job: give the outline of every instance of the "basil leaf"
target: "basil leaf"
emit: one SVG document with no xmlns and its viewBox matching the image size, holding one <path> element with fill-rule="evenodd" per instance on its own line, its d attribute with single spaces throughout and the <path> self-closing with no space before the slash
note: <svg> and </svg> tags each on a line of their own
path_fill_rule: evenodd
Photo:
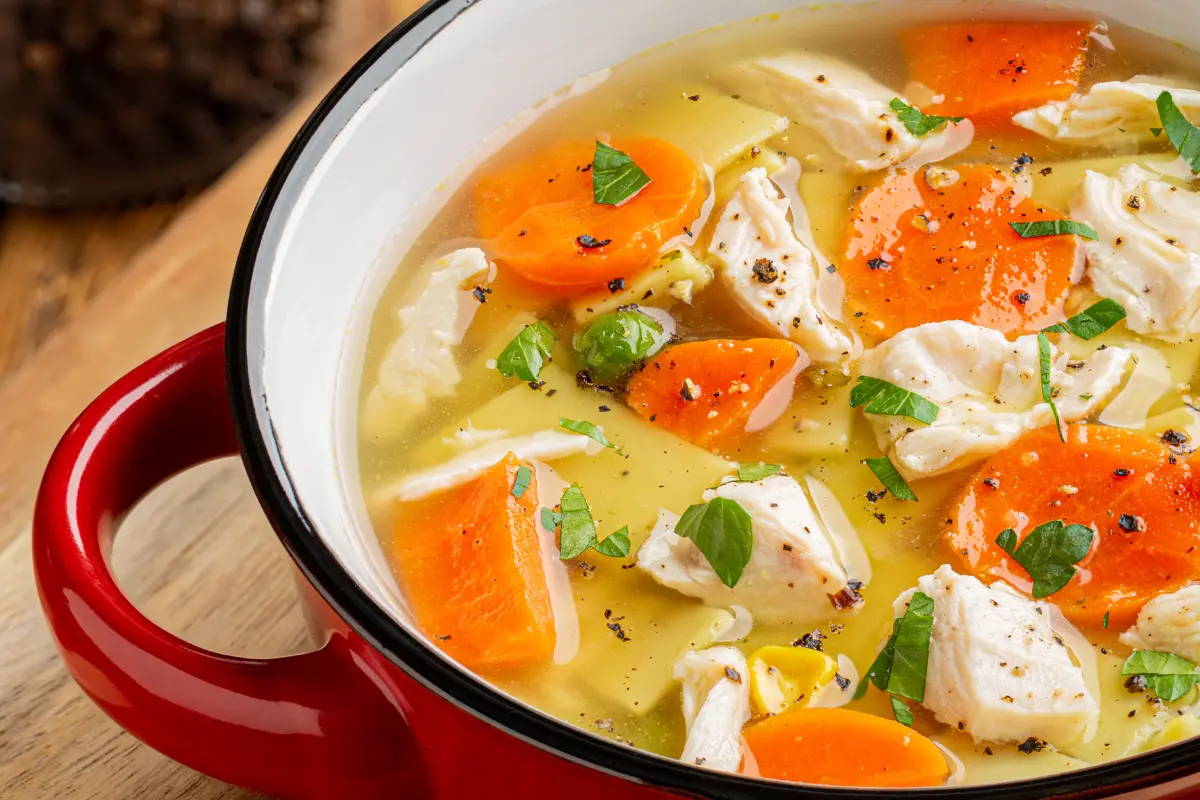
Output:
<svg viewBox="0 0 1200 800">
<path fill-rule="evenodd" d="M 518 467 L 514 482 L 511 491 L 513 497 L 520 499 L 528 488 L 532 477 L 532 471 L 527 467 L 522 465 Z"/>
<path fill-rule="evenodd" d="M 1043 399 L 1050 407 L 1057 432 L 1061 442 L 1066 443 L 1066 437 L 1058 410 L 1053 398 L 1053 393 L 1051 381 L 1052 365 L 1050 344 L 1045 332 L 1037 334 L 1041 391 Z"/>
<path fill-rule="evenodd" d="M 588 421 L 582 420 L 571 420 L 560 416 L 559 421 L 560 426 L 570 431 L 584 435 L 588 437 L 607 448 L 618 450 L 620 449 L 606 437 L 598 426 Z"/>
<path fill-rule="evenodd" d="M 918 590 L 913 596 L 894 634 L 893 654 L 886 689 L 889 694 L 923 703 L 933 623 L 934 600 Z"/>
<path fill-rule="evenodd" d="M 948 122 L 959 123 L 963 121 L 964 117 L 949 117 L 925 114 L 897 97 L 891 100 L 889 107 L 897 113 L 897 117 L 909 132 L 915 136 L 922 137 L 935 130 Z"/>
<path fill-rule="evenodd" d="M 580 365 L 590 371 L 594 377 L 602 380 L 616 378 L 628 372 L 639 362 L 655 355 L 669 342 L 670 337 L 659 323 L 648 315 L 635 310 L 624 310 L 606 314 L 600 317 L 575 338 L 573 347 L 576 358 Z"/>
<path fill-rule="evenodd" d="M 1196 664 L 1179 656 L 1170 653 L 1150 651 L 1136 651 L 1127 658 L 1122 668 L 1121 675 L 1142 675 L 1146 680 L 1146 685 L 1157 697 L 1166 702 L 1173 702 L 1182 698 L 1200 681 L 1200 672 L 1196 672 Z"/>
<path fill-rule="evenodd" d="M 863 461 L 893 496 L 900 500 L 917 501 L 917 497 L 887 456 L 873 459 L 867 459 Z"/>
<path fill-rule="evenodd" d="M 1076 235 L 1093 240 L 1099 240 L 1098 234 L 1089 225 L 1071 220 L 1052 220 L 1050 221 L 1020 222 L 1009 222 L 1010 227 L 1020 236 L 1025 239 L 1059 235 Z"/>
<path fill-rule="evenodd" d="M 1200 131 L 1186 118 L 1178 107 L 1169 91 L 1164 91 L 1157 97 L 1157 106 L 1163 130 L 1178 153 L 1189 165 L 1194 173 L 1200 173 Z"/>
<path fill-rule="evenodd" d="M 542 321 L 526 326 L 506 347 L 497 358 L 496 369 L 506 378 L 515 376 L 524 381 L 537 381 L 542 368 L 557 338 L 554 332 Z"/>
<path fill-rule="evenodd" d="M 731 588 L 737 584 L 750 558 L 753 544 L 752 518 L 738 502 L 727 498 L 717 497 L 708 502 L 690 506 L 676 523 L 675 534 L 693 541 L 725 585 Z"/>
<path fill-rule="evenodd" d="M 745 482 L 756 482 L 779 473 L 782 471 L 782 466 L 773 464 L 760 463 L 756 464 L 739 465 L 737 472 L 738 481 Z"/>
<path fill-rule="evenodd" d="M 901 617 L 893 620 L 893 627 L 891 635 L 867 671 L 866 680 L 860 682 L 860 686 L 869 683 L 873 684 L 882 691 L 886 691 L 888 681 L 892 666 L 896 638 L 901 622 Z M 861 693 L 866 693 L 864 688 Z"/>
<path fill-rule="evenodd" d="M 561 522 L 561 514 L 548 507 L 542 507 L 540 514 L 542 527 L 549 533 L 554 533 Z"/>
<path fill-rule="evenodd" d="M 1077 524 L 1064 525 L 1063 521 L 1055 520 L 1043 524 L 1033 529 L 1017 547 L 1017 534 L 1011 529 L 1007 529 L 998 536 L 995 542 L 1025 570 L 1033 581 L 1032 593 L 1033 599 L 1041 599 L 1055 593 L 1067 585 L 1076 572 L 1075 565 L 1087 555 L 1095 535 L 1091 528 Z"/>
<path fill-rule="evenodd" d="M 597 539 L 595 524 L 586 500 L 578 484 L 573 484 L 563 492 L 560 504 L 560 532 L 559 541 L 560 559 L 565 560 L 575 558 L 596 545 Z"/>
<path fill-rule="evenodd" d="M 1153 137 L 1158 138 L 1163 133 L 1163 128 L 1153 127 L 1149 129 Z"/>
<path fill-rule="evenodd" d="M 595 545 L 595 550 L 601 554 L 606 556 L 619 558 L 627 556 L 630 551 L 631 543 L 628 533 L 628 527 L 626 526 L 608 536 Z"/>
<path fill-rule="evenodd" d="M 1126 313 L 1122 306 L 1114 300 L 1105 298 L 1063 322 L 1044 329 L 1043 333 L 1061 333 L 1068 332 L 1083 340 L 1090 340 L 1106 332 L 1126 317 Z"/>
<path fill-rule="evenodd" d="M 890 698 L 895 720 L 903 725 L 911 727 L 914 721 L 914 718 L 910 710 L 903 700 L 893 696 Z"/>
<path fill-rule="evenodd" d="M 593 164 L 593 190 L 595 203 L 607 205 L 620 205 L 633 197 L 651 183 L 651 179 L 627 154 L 597 140 Z"/>
<path fill-rule="evenodd" d="M 916 393 L 902 388 L 885 380 L 863 375 L 858 378 L 858 382 L 850 394 L 850 407 L 855 408 L 865 406 L 865 413 L 877 415 L 906 417 L 928 425 L 935 421 L 940 409 L 936 404 Z"/>
</svg>

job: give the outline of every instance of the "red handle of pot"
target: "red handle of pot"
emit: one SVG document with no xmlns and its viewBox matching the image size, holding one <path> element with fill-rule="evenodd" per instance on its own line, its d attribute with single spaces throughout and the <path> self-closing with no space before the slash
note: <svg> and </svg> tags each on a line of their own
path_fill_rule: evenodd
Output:
<svg viewBox="0 0 1200 800">
<path fill-rule="evenodd" d="M 68 670 L 87 694 L 117 723 L 157 750 L 193 768 L 234 784 L 283 797 L 425 797 L 425 782 L 403 709 L 382 695 L 367 670 L 371 655 L 361 640 L 335 636 L 322 649 L 306 654 L 267 660 L 226 656 L 195 647 L 154 625 L 123 596 L 108 567 L 117 520 L 162 480 L 203 461 L 238 453 L 226 391 L 222 324 L 184 341 L 130 373 L 101 395 L 68 430 L 52 457 L 38 494 L 33 535 L 36 578 L 43 608 Z"/>
</svg>

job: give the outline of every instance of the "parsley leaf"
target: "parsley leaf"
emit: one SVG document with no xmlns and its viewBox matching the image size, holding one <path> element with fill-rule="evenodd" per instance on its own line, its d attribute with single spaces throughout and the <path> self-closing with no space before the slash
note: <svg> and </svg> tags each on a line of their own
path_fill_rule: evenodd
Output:
<svg viewBox="0 0 1200 800">
<path fill-rule="evenodd" d="M 1110 612 L 1106 611 L 1103 617 L 1102 622 L 1102 628 L 1107 630 L 1109 626 L 1110 616 Z"/>
<path fill-rule="evenodd" d="M 903 725 L 911 727 L 914 721 L 913 715 L 905 702 L 896 696 L 890 698 L 895 720 Z"/>
<path fill-rule="evenodd" d="M 651 179 L 627 154 L 597 140 L 593 164 L 593 183 L 594 203 L 617 206 L 629 200 L 651 183 Z"/>
<path fill-rule="evenodd" d="M 608 536 L 595 545 L 595 550 L 599 553 L 606 556 L 619 558 L 627 556 L 631 547 L 631 542 L 628 533 L 628 527 L 626 526 Z"/>
<path fill-rule="evenodd" d="M 549 533 L 554 533 L 561 522 L 561 514 L 553 509 L 546 507 L 542 507 L 540 514 L 542 527 Z"/>
<path fill-rule="evenodd" d="M 532 471 L 524 465 L 519 465 L 511 491 L 512 496 L 518 499 L 522 497 L 528 488 L 532 478 Z"/>
<path fill-rule="evenodd" d="M 860 686 L 855 698 L 861 697 L 866 691 L 865 687 L 869 681 L 882 691 L 886 691 L 893 660 L 896 637 L 901 624 L 901 618 L 896 618 L 893 622 L 892 634 L 887 641 L 868 670 L 865 680 L 860 682 Z"/>
<path fill-rule="evenodd" d="M 585 330 L 575 338 L 573 348 L 577 361 L 597 378 L 604 379 L 616 378 L 630 371 L 638 362 L 656 355 L 671 338 L 658 322 L 646 314 L 635 310 L 623 310 L 606 314 L 598 318 Z"/>
<path fill-rule="evenodd" d="M 1149 651 L 1136 651 L 1124 662 L 1121 675 L 1140 675 L 1145 678 L 1147 687 L 1158 697 L 1165 702 L 1173 702 L 1182 698 L 1200 681 L 1200 672 L 1196 672 L 1196 664 L 1179 656 L 1170 653 Z"/>
<path fill-rule="evenodd" d="M 506 378 L 515 376 L 524 381 L 537 381 L 542 368 L 557 338 L 556 334 L 542 321 L 524 327 L 506 346 L 497 359 L 496 368 Z"/>
<path fill-rule="evenodd" d="M 1163 128 L 1153 127 L 1149 129 L 1152 135 L 1157 139 L 1163 133 Z"/>
<path fill-rule="evenodd" d="M 761 463 L 755 464 L 738 465 L 737 473 L 738 482 L 756 482 L 779 473 L 783 470 L 780 465 Z"/>
<path fill-rule="evenodd" d="M 1047 221 L 1024 222 L 1009 222 L 1010 227 L 1020 236 L 1025 239 L 1059 235 L 1075 234 L 1088 239 L 1099 240 L 1098 235 L 1093 228 L 1085 224 L 1071 220 L 1045 220 Z"/>
<path fill-rule="evenodd" d="M 1095 535 L 1091 528 L 1078 524 L 1064 525 L 1062 520 L 1054 520 L 1035 527 L 1017 547 L 1018 537 L 1013 529 L 1006 529 L 996 538 L 996 543 L 1027 572 L 1033 581 L 1032 594 L 1033 599 L 1042 599 L 1064 588 L 1076 573 L 1075 565 L 1088 554 Z"/>
<path fill-rule="evenodd" d="M 918 501 L 917 497 L 886 455 L 879 458 L 867 459 L 863 461 L 894 497 L 901 500 Z"/>
<path fill-rule="evenodd" d="M 1063 322 L 1044 329 L 1043 333 L 1063 333 L 1068 332 L 1084 340 L 1090 340 L 1106 332 L 1127 316 L 1122 306 L 1114 300 L 1105 298 Z"/>
<path fill-rule="evenodd" d="M 596 545 L 597 539 L 595 524 L 586 500 L 578 484 L 573 484 L 563 492 L 560 503 L 560 534 L 559 539 L 560 559 L 565 560 L 575 558 Z"/>
<path fill-rule="evenodd" d="M 570 431 L 584 435 L 588 437 L 607 448 L 613 449 L 619 451 L 619 448 L 607 438 L 598 426 L 588 421 L 582 420 L 571 420 L 560 416 L 559 421 L 560 426 Z"/>
<path fill-rule="evenodd" d="M 902 388 L 882 379 L 861 375 L 850 394 L 850 406 L 854 408 L 865 406 L 864 411 L 868 414 L 906 417 L 928 425 L 935 421 L 940 409 L 935 403 L 914 392 Z"/>
<path fill-rule="evenodd" d="M 1037 334 L 1041 391 L 1043 399 L 1050 407 L 1057 432 L 1061 441 L 1065 443 L 1066 439 L 1065 433 L 1057 407 L 1053 399 L 1053 393 L 1051 379 L 1052 365 L 1050 344 L 1045 332 Z"/>
<path fill-rule="evenodd" d="M 693 541 L 725 585 L 731 587 L 736 586 L 750 558 L 753 546 L 752 518 L 738 502 L 724 497 L 716 497 L 709 502 L 689 506 L 675 526 L 675 534 Z"/>
<path fill-rule="evenodd" d="M 913 596 L 894 633 L 892 658 L 886 689 L 889 694 L 923 703 L 924 698 L 930 643 L 932 633 L 934 602 L 928 595 L 918 591 Z"/>
<path fill-rule="evenodd" d="M 959 123 L 963 121 L 964 117 L 949 117 L 925 114 L 918 109 L 906 103 L 898 97 L 891 100 L 889 107 L 897 113 L 897 117 L 910 133 L 919 137 L 923 137 L 948 122 Z"/>
<path fill-rule="evenodd" d="M 1187 119 L 1178 107 L 1169 91 L 1164 91 L 1157 97 L 1157 106 L 1163 130 L 1178 153 L 1189 165 L 1194 173 L 1200 173 L 1200 130 Z"/>
</svg>

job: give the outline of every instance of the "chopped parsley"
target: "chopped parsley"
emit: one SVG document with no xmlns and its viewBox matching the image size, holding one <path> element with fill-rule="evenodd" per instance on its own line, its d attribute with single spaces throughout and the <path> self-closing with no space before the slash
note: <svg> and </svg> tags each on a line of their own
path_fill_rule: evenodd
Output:
<svg viewBox="0 0 1200 800">
<path fill-rule="evenodd" d="M 923 137 L 944 125 L 948 122 L 957 123 L 964 121 L 964 117 L 950 117 L 925 114 L 898 97 L 891 100 L 889 107 L 897 113 L 897 117 L 909 132 L 915 136 Z"/>
<path fill-rule="evenodd" d="M 870 667 L 856 694 L 856 699 L 864 694 L 869 682 L 891 696 L 894 716 L 900 723 L 912 725 L 911 712 L 901 698 L 923 703 L 933 623 L 934 600 L 918 590 L 913 595 L 904 614 L 893 622 L 893 633 Z"/>
<path fill-rule="evenodd" d="M 627 555 L 630 549 L 630 543 L 627 526 L 613 533 L 600 542 L 597 537 L 595 523 L 586 500 L 578 484 L 573 484 L 563 492 L 558 513 L 543 507 L 541 514 L 542 526 L 553 532 L 549 523 L 558 522 L 560 559 L 567 560 L 578 557 L 588 550 L 593 548 L 602 555 L 620 557 Z"/>
<path fill-rule="evenodd" d="M 855 408 L 865 406 L 864 411 L 868 414 L 906 417 L 928 425 L 935 421 L 939 412 L 939 407 L 931 401 L 918 394 L 881 379 L 862 375 L 850 394 L 850 407 Z"/>
<path fill-rule="evenodd" d="M 1052 367 L 1050 344 L 1045 333 L 1038 333 L 1037 337 L 1039 356 L 1039 365 L 1041 392 L 1044 401 L 1049 405 L 1060 441 L 1066 443 L 1066 437 L 1057 406 L 1053 398 L 1053 389 L 1051 381 Z"/>
<path fill-rule="evenodd" d="M 532 471 L 524 465 L 519 465 L 517 470 L 513 485 L 511 489 L 512 496 L 518 499 L 522 497 L 528 488 L 532 479 Z"/>
<path fill-rule="evenodd" d="M 1084 340 L 1091 340 L 1106 332 L 1126 317 L 1126 313 L 1122 306 L 1114 300 L 1105 298 L 1063 322 L 1044 329 L 1043 333 L 1063 333 L 1068 332 Z"/>
<path fill-rule="evenodd" d="M 1188 164 L 1194 173 L 1200 173 L 1200 130 L 1187 119 L 1177 105 L 1169 91 L 1164 91 L 1157 97 L 1157 106 L 1162 127 L 1173 147 Z"/>
<path fill-rule="evenodd" d="M 1186 696 L 1200 680 L 1200 674 L 1195 663 L 1171 653 L 1148 651 L 1136 651 L 1127 658 L 1122 668 L 1121 675 L 1139 676 L 1144 680 L 1146 688 L 1151 691 L 1164 702 L 1173 702 Z"/>
<path fill-rule="evenodd" d="M 886 455 L 879 458 L 871 459 L 866 459 L 862 462 L 870 469 L 892 495 L 901 500 L 918 501 L 917 497 L 904 479 Z"/>
<path fill-rule="evenodd" d="M 586 436 L 607 448 L 620 451 L 617 446 L 607 438 L 599 427 L 593 423 L 583 420 L 572 420 L 560 416 L 559 421 L 560 426 L 566 429 Z"/>
<path fill-rule="evenodd" d="M 1076 235 L 1093 240 L 1098 240 L 1099 236 L 1094 229 L 1085 224 L 1071 220 L 1044 220 L 1031 222 L 1009 222 L 1010 227 L 1020 236 L 1025 239 L 1061 235 Z"/>
<path fill-rule="evenodd" d="M 626 202 L 635 196 L 651 182 L 651 178 L 635 163 L 629 155 L 597 140 L 592 169 L 594 202 L 598 204 L 618 206 Z"/>
<path fill-rule="evenodd" d="M 753 545 L 753 534 L 751 517 L 738 502 L 724 497 L 716 497 L 710 501 L 690 506 L 676 523 L 674 531 L 677 535 L 692 540 L 707 560 L 723 583 L 730 588 L 736 586 L 750 558 Z"/>
<path fill-rule="evenodd" d="M 595 550 L 602 555 L 619 558 L 627 556 L 630 551 L 631 543 L 628 532 L 628 527 L 626 526 L 606 537 L 595 545 Z"/>
<path fill-rule="evenodd" d="M 554 533 L 561 522 L 561 514 L 553 509 L 546 507 L 542 507 L 540 513 L 541 523 L 544 529 L 550 533 Z"/>
<path fill-rule="evenodd" d="M 1018 544 L 1018 536 L 1012 528 L 1006 529 L 996 538 L 996 543 L 1028 573 L 1033 582 L 1031 595 L 1035 599 L 1042 599 L 1064 588 L 1076 573 L 1076 565 L 1088 554 L 1095 535 L 1091 528 L 1078 524 L 1065 525 L 1060 519 L 1037 526 Z"/>
<path fill-rule="evenodd" d="M 536 382 L 557 338 L 556 334 L 543 322 L 539 321 L 527 326 L 506 346 L 497 359 L 496 368 L 506 378 L 515 376 L 526 382 Z"/>
<path fill-rule="evenodd" d="M 759 463 L 757 464 L 751 464 L 739 465 L 737 472 L 737 479 L 741 482 L 756 482 L 779 473 L 782 471 L 782 466 L 773 464 Z"/>
<path fill-rule="evenodd" d="M 1106 611 L 1102 619 L 1102 628 L 1107 630 L 1109 626 L 1110 616 L 1110 612 Z"/>
</svg>

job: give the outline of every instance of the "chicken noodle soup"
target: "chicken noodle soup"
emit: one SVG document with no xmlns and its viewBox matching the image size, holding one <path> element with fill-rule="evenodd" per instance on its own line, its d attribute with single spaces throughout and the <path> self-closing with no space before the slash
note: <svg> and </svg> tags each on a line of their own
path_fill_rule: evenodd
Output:
<svg viewBox="0 0 1200 800">
<path fill-rule="evenodd" d="M 1200 483 L 1190 462 L 1200 419 L 1190 393 L 1200 354 L 1200 199 L 1192 121 L 1200 122 L 1200 60 L 1193 52 L 1102 20 L 1053 17 L 1019 6 L 926 3 L 791 13 L 706 32 L 649 52 L 590 80 L 591 88 L 538 111 L 535 123 L 488 159 L 449 199 L 403 261 L 378 305 L 369 339 L 358 424 L 366 503 L 416 624 L 435 647 L 514 696 L 599 736 L 705 768 L 810 783 L 862 786 L 930 786 L 1031 778 L 1128 756 L 1196 734 L 1200 641 Z"/>
</svg>

